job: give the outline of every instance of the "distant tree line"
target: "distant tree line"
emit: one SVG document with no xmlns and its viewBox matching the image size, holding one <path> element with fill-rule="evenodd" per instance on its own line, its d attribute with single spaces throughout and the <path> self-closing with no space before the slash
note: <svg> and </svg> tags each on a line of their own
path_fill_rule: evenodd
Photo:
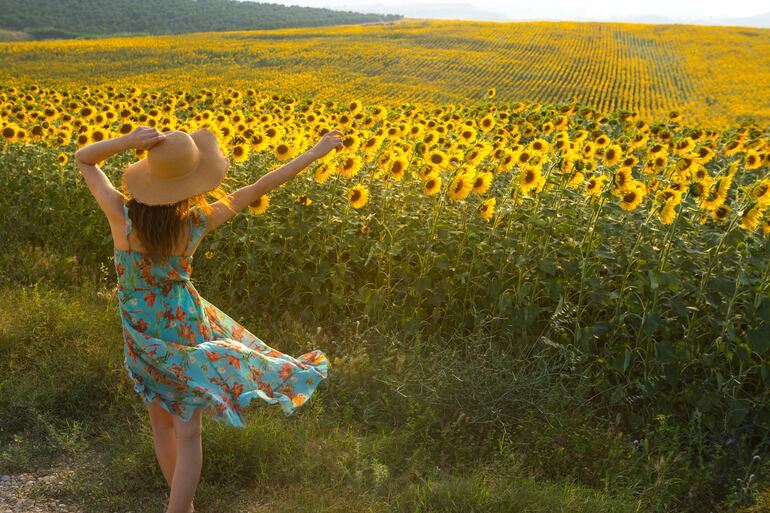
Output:
<svg viewBox="0 0 770 513">
<path fill-rule="evenodd" d="M 395 14 L 368 14 L 327 9 L 232 0 L 0 0 L 0 28 L 26 32 L 40 39 L 90 36 L 133 33 L 150 34 L 176 34 L 194 32 L 270 29 L 350 24 L 398 20 L 404 16 Z"/>
</svg>

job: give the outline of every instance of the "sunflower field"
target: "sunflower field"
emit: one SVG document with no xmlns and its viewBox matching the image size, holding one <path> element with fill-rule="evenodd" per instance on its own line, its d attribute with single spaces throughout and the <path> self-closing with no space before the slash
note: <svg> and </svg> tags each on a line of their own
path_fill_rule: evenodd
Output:
<svg viewBox="0 0 770 513">
<path fill-rule="evenodd" d="M 335 151 L 253 205 L 231 228 L 213 233 L 196 260 L 199 273 L 236 298 L 269 301 L 320 317 L 346 314 L 397 327 L 405 333 L 438 336 L 486 331 L 506 350 L 526 354 L 542 351 L 578 364 L 610 402 L 628 408 L 631 416 L 683 406 L 712 430 L 763 429 L 770 421 L 764 390 L 770 382 L 770 316 L 768 235 L 770 231 L 770 134 L 767 127 L 748 124 L 721 131 L 687 127 L 675 121 L 651 124 L 623 112 L 604 115 L 580 104 L 485 104 L 476 107 L 452 106 L 429 109 L 301 99 L 238 89 L 183 91 L 100 88 L 56 89 L 33 86 L 0 88 L 5 239 L 55 243 L 63 252 L 103 262 L 111 250 L 111 237 L 71 158 L 76 148 L 130 131 L 139 124 L 162 130 L 209 128 L 216 133 L 234 164 L 225 184 L 234 189 L 307 150 L 324 132 L 337 128 L 345 131 L 344 150 Z M 122 155 L 103 165 L 117 185 L 121 166 L 140 155 Z"/>
<path fill-rule="evenodd" d="M 666 119 L 673 110 L 688 124 L 703 124 L 723 128 L 748 119 L 770 121 L 770 61 L 770 29 L 645 24 L 546 22 L 506 23 L 431 20 L 397 22 L 391 25 L 363 25 L 60 41 L 14 42 L 0 45 L 0 83 L 27 85 L 38 83 L 76 88 L 82 85 L 150 88 L 231 87 L 286 93 L 299 98 L 308 97 L 397 105 L 406 102 L 425 104 L 464 103 L 485 100 L 488 87 L 495 86 L 498 101 L 548 103 L 574 100 L 603 112 L 626 109 L 648 120 Z"/>
</svg>

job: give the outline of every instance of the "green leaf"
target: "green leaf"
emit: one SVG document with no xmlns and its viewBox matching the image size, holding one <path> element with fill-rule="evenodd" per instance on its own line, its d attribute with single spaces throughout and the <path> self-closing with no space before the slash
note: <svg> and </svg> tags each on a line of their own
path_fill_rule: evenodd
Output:
<svg viewBox="0 0 770 513">
<path fill-rule="evenodd" d="M 751 350 L 761 356 L 764 356 L 770 348 L 770 324 L 764 324 L 759 327 L 748 332 L 747 335 Z"/>
<path fill-rule="evenodd" d="M 661 281 L 661 273 L 660 273 L 656 270 L 650 270 L 649 269 L 648 274 L 650 280 L 651 290 L 656 290 L 658 287 Z"/>
</svg>

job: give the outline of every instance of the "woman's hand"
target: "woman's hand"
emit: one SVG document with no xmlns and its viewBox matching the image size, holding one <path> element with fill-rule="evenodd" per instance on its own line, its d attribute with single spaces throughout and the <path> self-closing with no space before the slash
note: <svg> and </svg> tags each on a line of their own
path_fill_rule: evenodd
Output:
<svg viewBox="0 0 770 513">
<path fill-rule="evenodd" d="M 328 154 L 331 150 L 336 148 L 338 150 L 343 147 L 343 141 L 344 133 L 339 130 L 333 130 L 322 137 L 319 142 L 310 149 L 317 159 L 321 158 Z"/>
<path fill-rule="evenodd" d="M 158 143 L 165 139 L 165 134 L 158 132 L 155 128 L 146 126 L 139 126 L 132 131 L 128 136 L 131 149 L 132 148 L 142 150 L 148 150 Z"/>
</svg>

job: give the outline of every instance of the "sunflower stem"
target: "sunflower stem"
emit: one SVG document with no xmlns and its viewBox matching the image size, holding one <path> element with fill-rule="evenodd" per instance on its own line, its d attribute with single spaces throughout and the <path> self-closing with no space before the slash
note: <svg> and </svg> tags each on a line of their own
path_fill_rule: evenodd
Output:
<svg viewBox="0 0 770 513">
<path fill-rule="evenodd" d="M 585 272 L 587 256 L 583 246 L 590 246 L 593 236 L 595 226 L 606 198 L 605 193 L 613 182 L 611 180 L 607 180 L 602 191 L 599 195 L 598 203 L 592 214 L 588 229 L 581 242 L 580 248 L 581 256 L 581 267 L 580 280 L 578 290 L 578 301 L 575 316 L 574 343 L 578 344 L 578 335 L 580 327 L 582 301 L 583 299 L 583 284 L 585 280 Z"/>
</svg>

